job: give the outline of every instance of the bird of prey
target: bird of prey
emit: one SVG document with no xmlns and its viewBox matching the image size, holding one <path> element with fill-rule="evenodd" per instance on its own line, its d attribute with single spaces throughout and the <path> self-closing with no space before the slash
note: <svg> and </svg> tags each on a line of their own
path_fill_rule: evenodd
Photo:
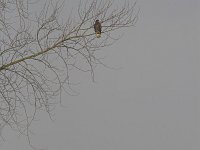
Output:
<svg viewBox="0 0 200 150">
<path fill-rule="evenodd" d="M 98 21 L 100 20 L 96 20 L 94 26 L 94 28 L 96 35 L 97 38 L 101 37 L 101 29 L 102 27 L 100 22 Z"/>
</svg>

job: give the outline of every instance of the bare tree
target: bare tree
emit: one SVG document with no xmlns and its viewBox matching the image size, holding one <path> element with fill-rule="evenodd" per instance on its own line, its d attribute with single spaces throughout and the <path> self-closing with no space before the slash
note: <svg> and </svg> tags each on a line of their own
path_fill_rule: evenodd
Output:
<svg viewBox="0 0 200 150">
<path fill-rule="evenodd" d="M 73 71 L 76 70 L 83 72 L 89 72 L 94 81 L 94 68 L 98 65 L 104 65 L 98 55 L 98 51 L 107 46 L 111 45 L 117 38 L 112 35 L 117 30 L 126 27 L 134 26 L 137 20 L 138 12 L 135 7 L 136 3 L 130 3 L 126 2 L 123 6 L 115 7 L 114 1 L 106 0 L 95 0 L 84 2 L 80 2 L 76 10 L 77 15 L 74 14 L 75 11 L 66 15 L 63 10 L 64 6 L 63 2 L 48 1 L 48 2 L 32 0 L 0 0 L 0 130 L 7 126 L 25 135 L 29 138 L 29 128 L 37 113 L 41 111 L 47 112 L 51 118 L 51 111 L 57 103 L 60 103 L 56 97 L 61 95 L 62 90 L 72 95 L 71 82 L 70 78 Z M 96 19 L 99 19 L 102 24 L 102 37 L 97 39 L 94 32 L 93 26 Z M 40 11 L 33 8 L 37 6 L 43 6 Z"/>
</svg>

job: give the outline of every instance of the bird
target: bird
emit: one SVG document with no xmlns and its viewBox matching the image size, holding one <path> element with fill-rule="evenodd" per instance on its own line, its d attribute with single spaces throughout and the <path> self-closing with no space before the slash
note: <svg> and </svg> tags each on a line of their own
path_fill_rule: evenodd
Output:
<svg viewBox="0 0 200 150">
<path fill-rule="evenodd" d="M 99 38 L 101 37 L 101 31 L 102 27 L 100 22 L 98 21 L 100 20 L 96 20 L 94 26 L 95 34 L 96 32 L 96 37 Z"/>
</svg>

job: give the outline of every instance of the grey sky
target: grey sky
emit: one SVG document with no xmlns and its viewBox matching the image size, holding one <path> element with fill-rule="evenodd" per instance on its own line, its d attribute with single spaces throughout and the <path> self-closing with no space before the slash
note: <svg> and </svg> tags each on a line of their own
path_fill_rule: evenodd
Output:
<svg viewBox="0 0 200 150">
<path fill-rule="evenodd" d="M 74 88 L 81 93 L 77 96 L 66 96 L 63 100 L 64 108 L 57 108 L 54 123 L 44 116 L 40 116 L 40 121 L 33 123 L 33 142 L 36 146 L 50 150 L 137 150 L 198 150 L 200 141 L 200 106 L 199 99 L 200 79 L 200 0 L 139 0 L 138 3 L 141 9 L 138 22 L 135 28 L 130 28 L 124 31 L 124 37 L 112 46 L 103 50 L 106 57 L 105 62 L 109 65 L 121 69 L 117 70 L 111 70 L 101 67 L 96 70 L 96 83 L 92 83 L 87 77 L 83 77 L 81 84 Z M 9 133 L 4 133 L 6 141 L 0 144 L 0 150 L 31 150 L 22 137 L 17 136 L 9 130 L 4 130 Z"/>
</svg>

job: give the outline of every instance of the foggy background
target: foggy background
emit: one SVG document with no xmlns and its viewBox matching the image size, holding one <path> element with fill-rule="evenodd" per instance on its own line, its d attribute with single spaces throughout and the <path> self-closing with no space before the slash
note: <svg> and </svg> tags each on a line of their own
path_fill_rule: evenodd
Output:
<svg viewBox="0 0 200 150">
<path fill-rule="evenodd" d="M 45 148 L 48 150 L 198 150 L 200 147 L 200 106 L 199 100 L 200 96 L 200 4 L 200 0 L 138 0 L 138 6 L 141 9 L 136 27 L 123 30 L 124 35 L 120 40 L 110 47 L 103 49 L 106 59 L 103 61 L 108 65 L 118 69 L 113 70 L 102 67 L 97 67 L 95 74 L 95 83 L 86 75 L 78 79 L 81 83 L 74 88 L 81 93 L 77 96 L 64 95 L 63 102 L 64 107 L 58 107 L 55 111 L 54 122 L 51 121 L 46 114 L 40 116 L 38 121 L 32 123 L 32 128 L 33 132 L 32 139 L 32 144 L 40 148 Z M 8 128 L 2 131 L 6 142 L 0 142 L 0 150 L 32 150 L 23 137 L 15 133 Z M 77 1 L 70 0 L 66 3 L 73 7 L 77 7 Z"/>
</svg>

